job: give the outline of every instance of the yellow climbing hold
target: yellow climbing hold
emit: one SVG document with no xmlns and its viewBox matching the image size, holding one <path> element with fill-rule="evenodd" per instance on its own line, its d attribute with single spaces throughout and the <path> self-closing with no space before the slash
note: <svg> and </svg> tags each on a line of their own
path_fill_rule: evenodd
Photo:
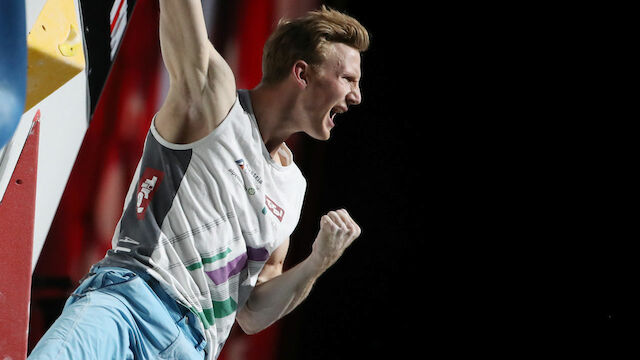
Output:
<svg viewBox="0 0 640 360">
<path fill-rule="evenodd" d="M 58 47 L 62 55 L 66 57 L 70 57 L 74 55 L 82 46 L 81 37 L 78 35 L 76 27 L 72 24 L 70 26 L 69 33 L 66 40 L 62 43 L 58 45 Z"/>
</svg>

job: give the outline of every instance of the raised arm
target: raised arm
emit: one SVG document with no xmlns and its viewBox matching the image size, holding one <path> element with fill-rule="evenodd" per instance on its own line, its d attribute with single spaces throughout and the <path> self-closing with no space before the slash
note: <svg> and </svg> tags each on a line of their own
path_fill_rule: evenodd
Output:
<svg viewBox="0 0 640 360">
<path fill-rule="evenodd" d="M 251 334 L 259 332 L 290 312 L 302 302 L 308 295 L 317 278 L 333 264 L 337 261 L 344 251 L 360 234 L 361 230 L 345 210 L 331 211 L 321 219 L 319 232 L 314 242 L 311 255 L 294 267 L 282 273 L 282 265 L 288 244 L 288 241 L 276 249 L 260 274 L 258 283 L 249 297 L 246 304 L 238 311 L 237 322 L 246 333 Z"/>
<path fill-rule="evenodd" d="M 160 40 L 163 59 L 170 77 L 170 87 L 167 97 L 156 118 L 156 127 L 162 137 L 171 142 L 178 143 L 188 143 L 202 138 L 217 127 L 228 113 L 236 98 L 235 80 L 230 67 L 209 41 L 200 0 L 160 0 Z"/>
</svg>

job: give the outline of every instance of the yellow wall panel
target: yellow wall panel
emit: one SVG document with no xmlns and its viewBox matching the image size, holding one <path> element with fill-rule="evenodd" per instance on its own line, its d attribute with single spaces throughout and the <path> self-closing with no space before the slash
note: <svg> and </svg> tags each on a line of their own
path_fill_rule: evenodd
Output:
<svg viewBox="0 0 640 360">
<path fill-rule="evenodd" d="M 27 77 L 27 94 L 25 104 L 25 111 L 29 109 L 45 98 L 84 69 L 85 63 L 81 29 L 77 21 L 76 12 L 73 0 L 48 0 L 44 6 L 27 37 L 28 54 Z"/>
</svg>

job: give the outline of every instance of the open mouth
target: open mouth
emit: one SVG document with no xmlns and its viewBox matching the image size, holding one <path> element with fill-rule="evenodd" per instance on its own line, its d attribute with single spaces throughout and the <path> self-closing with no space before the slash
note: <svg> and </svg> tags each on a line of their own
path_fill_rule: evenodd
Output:
<svg viewBox="0 0 640 360">
<path fill-rule="evenodd" d="M 331 109 L 329 113 L 329 122 L 331 127 L 334 127 L 335 125 L 334 119 L 337 113 L 335 110 L 336 109 Z"/>
<path fill-rule="evenodd" d="M 337 114 L 341 114 L 345 112 L 346 110 L 339 107 L 333 107 L 329 112 L 329 117 L 330 123 L 332 127 L 336 125 L 335 124 L 334 120 Z"/>
</svg>

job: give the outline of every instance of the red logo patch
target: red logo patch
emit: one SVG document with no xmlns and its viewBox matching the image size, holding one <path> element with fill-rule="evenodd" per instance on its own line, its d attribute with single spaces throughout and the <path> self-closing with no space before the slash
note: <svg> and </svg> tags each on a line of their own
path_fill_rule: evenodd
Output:
<svg viewBox="0 0 640 360">
<path fill-rule="evenodd" d="M 281 222 L 282 222 L 283 216 L 285 211 L 266 195 L 265 196 L 265 202 L 266 206 L 277 219 Z"/>
<path fill-rule="evenodd" d="M 137 218 L 140 220 L 144 219 L 147 207 L 151 200 L 156 189 L 160 184 L 164 176 L 164 172 L 151 168 L 146 168 L 142 176 L 138 187 L 137 198 Z"/>
</svg>

